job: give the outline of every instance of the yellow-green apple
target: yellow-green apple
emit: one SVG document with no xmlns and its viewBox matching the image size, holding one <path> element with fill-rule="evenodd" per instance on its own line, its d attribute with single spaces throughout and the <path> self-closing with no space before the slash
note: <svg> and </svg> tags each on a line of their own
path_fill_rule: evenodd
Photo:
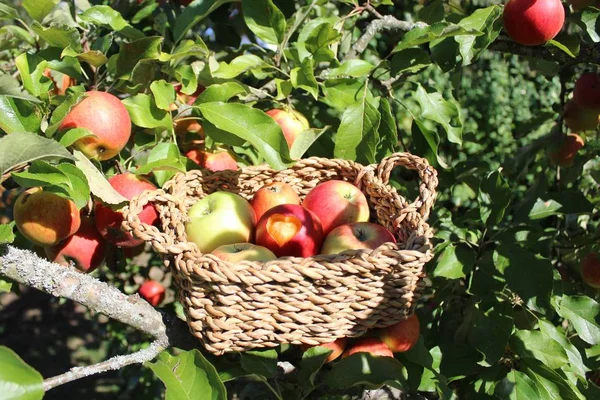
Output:
<svg viewBox="0 0 600 400">
<path fill-rule="evenodd" d="M 84 99 L 71 109 L 59 126 L 59 130 L 63 131 L 74 128 L 86 128 L 94 135 L 81 138 L 74 143 L 75 147 L 91 159 L 106 160 L 116 156 L 126 145 L 131 135 L 131 120 L 126 108 L 116 96 L 105 92 L 95 91 L 88 91 Z"/>
<path fill-rule="evenodd" d="M 98 202 L 95 205 L 95 219 L 96 225 L 101 235 L 108 241 L 120 247 L 136 247 L 143 244 L 143 240 L 134 238 L 130 233 L 124 231 L 121 226 L 123 219 L 122 213 Z M 113 188 L 124 197 L 130 200 L 147 190 L 155 190 L 157 187 L 145 179 L 130 173 L 126 173 L 113 176 L 108 181 Z M 153 205 L 147 203 L 138 215 L 141 222 L 150 225 L 155 224 L 158 219 L 158 215 Z"/>
<path fill-rule="evenodd" d="M 356 353 L 364 352 L 369 353 L 374 356 L 378 356 L 393 357 L 393 354 L 386 344 L 382 342 L 378 339 L 373 337 L 366 337 L 360 339 L 356 342 L 343 354 L 342 359 Z"/>
<path fill-rule="evenodd" d="M 64 265 L 69 266 L 71 262 L 80 270 L 84 272 L 91 272 L 100 266 L 104 261 L 108 244 L 100 234 L 97 229 L 95 223 L 91 218 L 86 217 L 81 219 L 81 224 L 79 230 L 69 237 L 56 245 L 44 248 L 47 258 L 51 261 Z"/>
<path fill-rule="evenodd" d="M 507 34 L 516 42 L 521 44 L 530 46 L 541 45 L 545 43 L 556 36 L 561 30 L 565 20 L 565 13 L 561 0 L 510 0 L 504 7 L 503 16 L 504 27 Z"/>
<path fill-rule="evenodd" d="M 290 256 L 301 257 L 308 257 L 317 254 L 322 244 L 323 238 L 323 231 L 318 216 L 311 211 L 299 205 L 291 204 L 282 204 L 274 207 L 267 211 L 260 219 L 257 224 L 256 231 L 256 244 L 263 246 L 269 249 L 278 257 Z"/>
<path fill-rule="evenodd" d="M 574 133 L 570 133 L 563 139 L 558 148 L 551 154 L 551 158 L 552 162 L 556 165 L 563 166 L 569 166 L 573 164 L 573 160 L 577 152 L 584 146 L 584 142 L 582 138 L 578 135 Z"/>
<path fill-rule="evenodd" d="M 386 344 L 388 348 L 394 352 L 404 352 L 410 350 L 418 341 L 420 334 L 420 322 L 415 313 L 412 316 L 393 325 L 382 329 L 379 333 L 379 337 L 382 342 Z"/>
<path fill-rule="evenodd" d="M 239 195 L 228 192 L 214 192 L 197 201 L 188 211 L 189 220 L 186 224 L 186 232 L 188 241 L 194 242 L 202 253 L 210 253 L 218 247 L 225 245 L 252 241 L 256 221 L 254 211 L 248 201 Z"/>
<path fill-rule="evenodd" d="M 590 130 L 594 130 L 597 128 L 600 121 L 600 109 L 596 110 L 584 107 L 578 103 L 573 99 L 570 99 L 565 105 L 563 113 L 563 118 L 565 123 L 569 129 L 575 132 L 580 132 Z"/>
<path fill-rule="evenodd" d="M 292 186 L 284 182 L 272 182 L 261 187 L 254 195 L 251 200 L 251 203 L 256 215 L 257 220 L 261 218 L 264 213 L 275 206 L 283 204 L 294 204 L 299 205 L 301 201 L 300 198 Z"/>
<path fill-rule="evenodd" d="M 213 250 L 211 253 L 220 259 L 229 262 L 236 263 L 243 260 L 252 261 L 262 261 L 264 262 L 276 259 L 275 254 L 265 247 L 256 245 L 251 243 L 243 242 L 245 243 L 238 243 L 220 246 Z"/>
<path fill-rule="evenodd" d="M 165 288 L 158 282 L 152 280 L 148 280 L 143 283 L 140 287 L 138 291 L 139 295 L 143 298 L 149 303 L 153 306 L 157 306 L 164 300 L 165 296 Z"/>
<path fill-rule="evenodd" d="M 572 5 L 574 11 L 580 11 L 585 8 L 587 7 L 594 6 L 598 8 L 600 8 L 600 1 L 596 0 L 567 0 L 567 4 L 568 3 Z"/>
<path fill-rule="evenodd" d="M 573 92 L 573 98 L 575 102 L 585 108 L 597 110 L 600 109 L 600 74 L 588 72 L 581 75 L 576 82 Z"/>
<path fill-rule="evenodd" d="M 345 250 L 368 249 L 374 249 L 387 242 L 397 242 L 391 232 L 382 226 L 374 223 L 366 222 L 353 223 L 341 225 L 335 228 L 326 236 L 321 249 L 321 254 L 338 254 Z"/>
<path fill-rule="evenodd" d="M 340 180 L 331 180 L 326 182 L 319 184 L 310 191 L 305 198 L 302 204 L 304 207 L 314 212 L 320 219 L 325 236 L 334 228 L 343 224 L 368 221 L 370 214 L 368 202 L 364 194 L 355 186 L 348 182 Z"/>
<path fill-rule="evenodd" d="M 344 351 L 346 347 L 347 339 L 344 337 L 334 340 L 336 341 L 320 344 L 318 346 L 326 348 L 332 350 L 332 351 L 325 361 L 327 363 L 331 362 L 340 356 Z M 302 350 L 304 351 L 316 346 L 306 345 L 302 345 Z"/>
<path fill-rule="evenodd" d="M 591 253 L 586 256 L 583 260 L 581 264 L 581 273 L 583 281 L 590 286 L 597 289 L 600 289 L 600 261 L 596 253 Z"/>
<path fill-rule="evenodd" d="M 14 203 L 13 215 L 15 223 L 19 231 L 30 241 L 34 244 L 42 247 L 54 245 L 74 234 L 79 229 L 81 222 L 80 213 L 74 202 L 69 199 L 60 196 L 54 193 L 42 190 L 42 188 L 36 187 L 25 190 Z"/>
<path fill-rule="evenodd" d="M 309 129 L 309 124 L 307 119 L 300 113 L 294 110 L 271 109 L 265 113 L 272 117 L 280 126 L 289 148 L 291 148 L 297 136 L 303 131 Z"/>
<path fill-rule="evenodd" d="M 230 151 L 223 149 L 218 149 L 212 152 L 207 150 L 199 149 L 191 149 L 184 155 L 188 158 L 203 168 L 206 168 L 214 172 L 226 170 L 236 170 L 239 168 L 234 155 Z"/>
</svg>

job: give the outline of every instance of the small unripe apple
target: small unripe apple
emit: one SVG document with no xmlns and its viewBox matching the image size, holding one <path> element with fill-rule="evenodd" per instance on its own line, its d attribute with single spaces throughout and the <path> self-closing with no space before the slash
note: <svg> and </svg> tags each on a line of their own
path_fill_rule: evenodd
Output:
<svg viewBox="0 0 600 400">
<path fill-rule="evenodd" d="M 13 215 L 15 223 L 19 231 L 32 243 L 42 247 L 49 246 L 53 246 L 72 235 L 79 229 L 81 222 L 80 214 L 74 202 L 51 192 L 45 191 L 38 187 L 25 190 L 17 199 L 14 204 Z"/>
<path fill-rule="evenodd" d="M 581 264 L 581 273 L 583 281 L 590 286 L 597 289 L 600 289 L 600 260 L 596 253 L 591 253 L 586 256 L 583 260 Z"/>
<path fill-rule="evenodd" d="M 516 42 L 521 44 L 530 46 L 541 45 L 554 38 L 561 30 L 565 20 L 565 13 L 561 0 L 509 0 L 504 8 L 503 15 L 504 27 L 508 35 Z"/>
<path fill-rule="evenodd" d="M 301 201 L 300 198 L 292 186 L 284 182 L 272 182 L 261 187 L 254 195 L 251 201 L 252 206 L 255 212 L 257 220 L 261 218 L 264 213 L 275 206 L 283 204 L 294 204 L 299 205 Z"/>
<path fill-rule="evenodd" d="M 369 353 L 374 356 L 394 357 L 392 352 L 385 343 L 381 342 L 379 339 L 371 337 L 368 337 L 360 339 L 356 342 L 343 354 L 342 359 L 356 353 L 364 352 Z"/>
<path fill-rule="evenodd" d="M 581 75 L 576 82 L 573 92 L 573 98 L 576 103 L 588 109 L 600 110 L 600 74 L 587 72 Z"/>
<path fill-rule="evenodd" d="M 71 262 L 80 270 L 87 273 L 91 272 L 100 266 L 104 261 L 108 244 L 100 234 L 97 229 L 94 221 L 90 218 L 85 217 L 81 221 L 80 229 L 63 241 L 54 246 L 44 248 L 46 255 L 50 261 L 58 263 L 62 265 L 69 266 Z"/>
<path fill-rule="evenodd" d="M 108 241 L 120 247 L 135 247 L 143 244 L 143 240 L 134 238 L 131 234 L 124 231 L 121 226 L 124 219 L 122 213 L 100 203 L 96 203 L 95 208 L 95 219 L 97 227 L 102 236 Z M 147 190 L 155 190 L 156 186 L 144 179 L 131 173 L 126 173 L 113 176 L 108 181 L 116 191 L 129 200 L 130 200 Z M 152 204 L 146 204 L 138 215 L 141 222 L 152 226 L 158 219 L 158 215 L 155 208 Z"/>
<path fill-rule="evenodd" d="M 309 129 L 309 124 L 307 119 L 300 113 L 294 110 L 271 109 L 265 113 L 270 116 L 279 124 L 281 128 L 289 148 L 291 148 L 297 136 L 303 131 Z"/>
<path fill-rule="evenodd" d="M 415 313 L 412 316 L 395 324 L 381 330 L 379 336 L 382 342 L 386 344 L 388 348 L 394 352 L 404 352 L 410 350 L 418 342 L 420 334 L 420 322 Z"/>
<path fill-rule="evenodd" d="M 573 164 L 573 160 L 578 151 L 584 146 L 584 142 L 582 138 L 578 135 L 574 133 L 570 133 L 563 139 L 558 149 L 551 154 L 551 158 L 552 162 L 556 165 L 563 166 L 569 166 Z"/>
<path fill-rule="evenodd" d="M 317 345 L 320 347 L 324 347 L 332 350 L 332 351 L 325 361 L 326 363 L 330 363 L 340 356 L 344 351 L 346 347 L 347 340 L 345 337 L 341 337 L 332 342 L 325 343 Z M 302 345 L 302 350 L 304 351 L 316 346 L 306 345 Z"/>
<path fill-rule="evenodd" d="M 563 113 L 563 118 L 566 125 L 569 129 L 575 132 L 579 132 L 591 130 L 595 130 L 600 122 L 600 109 L 596 110 L 587 108 L 579 104 L 574 99 L 570 99 L 565 105 Z"/>
<path fill-rule="evenodd" d="M 160 283 L 155 281 L 150 280 L 143 283 L 140 287 L 138 291 L 139 295 L 155 307 L 159 305 L 163 301 L 165 297 L 165 289 Z"/>
<path fill-rule="evenodd" d="M 226 170 L 235 170 L 239 169 L 234 155 L 229 151 L 222 149 L 218 149 L 213 152 L 200 149 L 192 149 L 185 154 L 187 158 L 193 161 L 201 167 L 206 168 L 214 172 Z"/>
<path fill-rule="evenodd" d="M 127 143 L 131 134 L 131 120 L 126 108 L 116 96 L 105 92 L 95 91 L 86 92 L 87 97 L 71 109 L 59 126 L 60 131 L 76 128 L 87 128 L 94 136 L 83 137 L 72 144 L 89 158 L 100 160 L 107 160 L 117 155 Z"/>
<path fill-rule="evenodd" d="M 243 243 L 238 243 L 220 246 L 213 250 L 211 253 L 220 259 L 225 261 L 234 263 L 245 260 L 250 261 L 260 261 L 264 262 L 276 259 L 277 257 L 267 248 L 250 243 L 245 242 Z"/>
</svg>

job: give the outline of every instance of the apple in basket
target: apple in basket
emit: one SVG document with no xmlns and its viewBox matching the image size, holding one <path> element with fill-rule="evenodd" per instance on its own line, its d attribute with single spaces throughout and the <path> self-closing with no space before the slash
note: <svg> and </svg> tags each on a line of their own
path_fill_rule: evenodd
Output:
<svg viewBox="0 0 600 400">
<path fill-rule="evenodd" d="M 361 222 L 368 221 L 370 214 L 368 202 L 364 194 L 355 186 L 349 182 L 338 180 L 330 180 L 314 187 L 307 195 L 302 205 L 316 214 L 321 221 L 324 233 L 326 235 L 337 226 L 348 223 Z"/>
<path fill-rule="evenodd" d="M 374 223 L 366 222 L 357 222 L 359 223 L 344 224 L 333 229 L 326 237 L 321 250 L 321 254 L 337 254 L 345 250 L 368 249 L 374 249 L 387 242 L 397 242 L 391 232 L 382 226 Z"/>
<path fill-rule="evenodd" d="M 273 260 L 277 258 L 270 250 L 262 246 L 260 246 L 250 243 L 237 243 L 220 246 L 210 253 L 224 261 L 235 263 L 243 260 L 252 261 L 264 261 L 262 262 Z"/>
<path fill-rule="evenodd" d="M 218 247 L 224 245 L 252 241 L 253 233 L 256 220 L 254 210 L 248 201 L 239 195 L 228 192 L 214 192 L 197 201 L 188 211 L 189 220 L 186 224 L 186 232 L 188 241 L 194 242 L 202 253 L 210 253 Z"/>
<path fill-rule="evenodd" d="M 266 247 L 270 250 L 278 257 L 290 256 L 303 257 L 309 257 L 317 254 L 321 247 L 323 239 L 323 231 L 318 217 L 309 210 L 299 205 L 289 204 L 284 204 L 272 208 L 265 213 L 260 219 L 257 224 L 256 233 L 256 244 Z"/>
<path fill-rule="evenodd" d="M 272 182 L 261 187 L 254 195 L 251 201 L 258 221 L 266 211 L 278 205 L 285 204 L 294 204 L 299 205 L 301 201 L 298 195 L 292 186 L 284 182 Z"/>
</svg>

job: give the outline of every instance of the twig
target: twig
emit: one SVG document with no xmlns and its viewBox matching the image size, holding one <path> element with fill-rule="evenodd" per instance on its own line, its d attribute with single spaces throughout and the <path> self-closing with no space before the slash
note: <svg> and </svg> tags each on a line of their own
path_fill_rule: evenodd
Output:
<svg viewBox="0 0 600 400">
<path fill-rule="evenodd" d="M 261 88 L 257 89 L 251 88 L 252 94 L 248 95 L 243 99 L 245 102 L 249 102 L 256 101 L 267 98 L 267 97 L 271 97 L 270 93 L 275 91 L 277 88 L 275 79 L 273 79 L 264 84 Z"/>
</svg>

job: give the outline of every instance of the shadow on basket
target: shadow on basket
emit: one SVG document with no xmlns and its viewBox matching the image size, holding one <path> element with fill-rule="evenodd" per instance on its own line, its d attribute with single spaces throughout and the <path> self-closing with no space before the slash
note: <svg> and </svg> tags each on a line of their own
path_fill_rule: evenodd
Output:
<svg viewBox="0 0 600 400">
<path fill-rule="evenodd" d="M 177 175 L 160 190 L 144 193 L 131 201 L 124 211 L 125 219 L 123 226 L 137 237 L 150 243 L 173 272 L 190 329 L 202 342 L 206 349 L 214 354 L 275 346 L 283 343 L 316 345 L 333 341 L 337 338 L 361 336 L 369 329 L 386 327 L 411 316 L 423 290 L 424 264 L 432 258 L 431 229 L 425 221 L 435 200 L 437 173 L 426 160 L 407 153 L 396 153 L 374 165 L 366 166 L 347 160 L 316 158 L 302 159 L 289 169 L 277 171 L 263 165 L 247 167 L 237 171 L 220 171 L 196 170 Z M 371 220 L 389 229 L 396 237 L 397 243 L 386 243 L 373 250 L 353 250 L 334 255 L 319 255 L 307 258 L 285 257 L 266 262 L 243 261 L 235 264 L 223 261 L 210 254 L 202 254 L 194 243 L 187 242 L 185 227 L 188 209 L 199 199 L 218 190 L 237 193 L 249 200 L 261 186 L 276 181 L 283 181 L 291 185 L 302 198 L 319 183 L 333 179 L 349 181 L 361 189 L 366 196 L 371 210 Z M 390 174 L 397 165 L 417 171 L 420 178 L 419 197 L 409 204 L 389 183 Z M 160 228 L 142 224 L 136 216 L 147 203 L 153 203 L 160 215 Z"/>
</svg>

